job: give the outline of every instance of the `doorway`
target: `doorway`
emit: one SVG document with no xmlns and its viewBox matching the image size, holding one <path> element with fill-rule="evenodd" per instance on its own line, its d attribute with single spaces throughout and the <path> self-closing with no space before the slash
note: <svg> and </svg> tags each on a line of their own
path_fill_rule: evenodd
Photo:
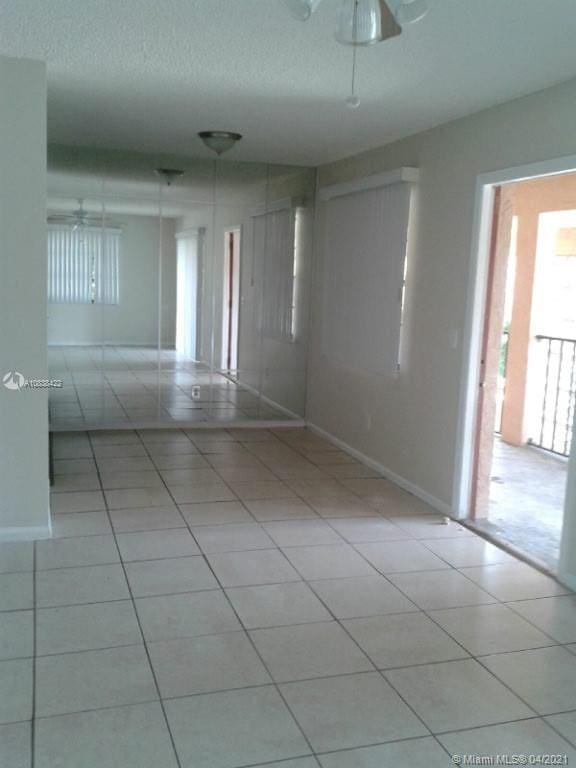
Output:
<svg viewBox="0 0 576 768">
<path fill-rule="evenodd" d="M 511 545 L 551 571 L 557 571 L 562 531 L 565 495 L 575 411 L 576 366 L 576 173 L 565 173 L 492 186 L 487 252 L 484 310 L 481 327 L 476 423 L 473 447 L 468 517 L 474 525 L 505 544 Z"/>
<path fill-rule="evenodd" d="M 224 282 L 223 286 L 222 357 L 221 365 L 223 371 L 233 375 L 237 374 L 238 362 L 239 318 L 240 310 L 240 228 L 226 230 L 224 240 Z"/>
<path fill-rule="evenodd" d="M 194 362 L 198 357 L 199 311 L 199 286 L 201 238 L 202 234 L 200 230 L 190 230 L 180 233 L 176 236 L 177 246 L 177 279 L 176 283 L 177 291 L 176 314 L 176 350 L 178 355 Z"/>
</svg>

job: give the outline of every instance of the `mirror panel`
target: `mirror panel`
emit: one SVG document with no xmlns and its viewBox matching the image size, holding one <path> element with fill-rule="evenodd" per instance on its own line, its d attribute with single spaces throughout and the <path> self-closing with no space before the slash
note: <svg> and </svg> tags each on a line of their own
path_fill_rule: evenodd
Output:
<svg viewBox="0 0 576 768">
<path fill-rule="evenodd" d="M 304 413 L 313 229 L 314 173 L 312 169 L 224 161 L 179 159 L 55 147 L 49 153 L 48 215 L 71 242 L 78 239 L 78 209 L 86 212 L 85 256 L 70 255 L 76 281 L 89 296 L 49 297 L 49 351 L 52 376 L 64 379 L 64 387 L 51 398 L 51 429 L 138 428 L 166 426 L 277 424 L 301 418 Z M 185 173 L 169 182 L 153 168 L 180 168 Z M 54 244 L 49 241 L 49 283 L 55 279 Z M 71 276 L 65 272 L 59 279 L 68 285 Z M 88 289 L 82 268 L 90 273 Z"/>
</svg>

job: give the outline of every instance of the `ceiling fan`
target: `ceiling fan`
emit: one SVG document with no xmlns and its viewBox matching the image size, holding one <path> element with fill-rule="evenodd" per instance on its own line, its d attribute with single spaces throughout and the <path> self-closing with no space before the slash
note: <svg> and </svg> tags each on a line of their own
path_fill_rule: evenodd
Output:
<svg viewBox="0 0 576 768">
<path fill-rule="evenodd" d="M 342 0 L 337 23 L 336 38 L 340 43 L 356 46 L 363 46 L 378 43 L 401 34 L 403 26 L 420 20 L 428 11 L 428 0 Z M 292 16 L 301 21 L 307 21 L 324 0 L 283 0 Z"/>
<path fill-rule="evenodd" d="M 71 227 L 72 231 L 76 232 L 83 230 L 88 227 L 100 227 L 103 223 L 102 216 L 91 214 L 84 207 L 84 198 L 78 198 L 78 208 L 68 213 L 54 213 L 49 215 L 47 219 L 49 224 L 65 224 Z M 110 222 L 106 222 L 107 226 L 110 226 Z"/>
</svg>

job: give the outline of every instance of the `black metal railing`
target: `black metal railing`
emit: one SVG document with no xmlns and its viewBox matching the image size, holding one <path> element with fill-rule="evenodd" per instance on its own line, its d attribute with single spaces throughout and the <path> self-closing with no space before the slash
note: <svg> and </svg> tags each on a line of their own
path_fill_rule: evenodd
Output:
<svg viewBox="0 0 576 768">
<path fill-rule="evenodd" d="M 536 424 L 536 436 L 530 439 L 531 444 L 563 456 L 569 456 L 572 442 L 572 427 L 574 419 L 576 384 L 576 339 L 538 335 L 536 339 L 539 345 L 539 355 L 540 383 L 538 396 L 540 410 Z"/>
</svg>

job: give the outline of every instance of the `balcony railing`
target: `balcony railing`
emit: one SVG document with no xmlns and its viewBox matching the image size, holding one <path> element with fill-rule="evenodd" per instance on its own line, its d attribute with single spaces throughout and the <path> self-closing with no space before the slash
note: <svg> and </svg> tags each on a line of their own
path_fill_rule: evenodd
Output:
<svg viewBox="0 0 576 768">
<path fill-rule="evenodd" d="M 572 427 L 574 420 L 576 381 L 576 339 L 538 335 L 536 339 L 540 346 L 539 365 L 541 372 L 541 383 L 535 401 L 539 408 L 538 418 L 535 424 L 536 435 L 529 440 L 531 444 L 563 456 L 569 456 L 572 439 Z"/>
</svg>

